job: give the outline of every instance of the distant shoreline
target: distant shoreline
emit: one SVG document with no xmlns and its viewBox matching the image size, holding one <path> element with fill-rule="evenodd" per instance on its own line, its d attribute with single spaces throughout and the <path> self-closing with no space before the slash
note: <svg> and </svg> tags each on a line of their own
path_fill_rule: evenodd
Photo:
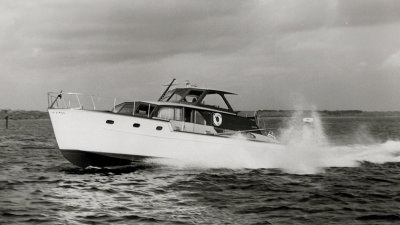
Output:
<svg viewBox="0 0 400 225">
<path fill-rule="evenodd" d="M 321 110 L 316 112 L 322 117 L 349 117 L 353 116 L 362 117 L 385 117 L 400 116 L 400 111 L 372 111 L 350 110 Z M 48 112 L 41 111 L 35 110 L 0 110 L 0 120 L 4 120 L 7 115 L 10 120 L 37 119 L 49 119 L 49 115 Z M 257 110 L 259 111 L 240 111 L 240 115 L 254 116 L 256 112 L 257 112 L 260 117 L 291 117 L 294 113 L 300 111 L 292 110 Z M 312 110 L 303 110 L 301 112 L 304 117 L 308 117 L 311 116 Z"/>
<path fill-rule="evenodd" d="M 1 110 L 0 113 L 0 119 L 3 120 L 4 120 L 7 115 L 8 117 L 8 119 L 11 120 L 16 120 L 35 119 L 49 119 L 49 115 L 48 112 L 39 111 L 35 110 Z"/>
</svg>

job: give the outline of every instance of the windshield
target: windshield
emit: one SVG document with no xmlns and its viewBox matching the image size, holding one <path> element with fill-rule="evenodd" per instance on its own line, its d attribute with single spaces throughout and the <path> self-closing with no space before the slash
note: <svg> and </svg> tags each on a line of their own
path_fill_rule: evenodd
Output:
<svg viewBox="0 0 400 225">
<path fill-rule="evenodd" d="M 165 102 L 169 99 L 174 92 L 174 90 L 171 90 L 167 92 L 160 101 Z"/>
<path fill-rule="evenodd" d="M 201 104 L 210 106 L 218 108 L 227 109 L 229 109 L 228 105 L 226 103 L 220 94 L 209 94 L 205 96 L 202 101 Z"/>
<path fill-rule="evenodd" d="M 172 96 L 171 95 L 167 101 L 170 102 L 179 102 L 182 98 L 182 93 L 179 93 L 175 92 Z"/>
<path fill-rule="evenodd" d="M 172 90 L 168 92 L 167 93 L 161 100 L 161 101 L 166 102 L 177 102 L 181 101 L 184 94 L 185 94 L 185 90 L 178 90 L 174 89 L 176 90 Z"/>
<path fill-rule="evenodd" d="M 182 100 L 189 103 L 196 103 L 200 96 L 202 95 L 203 91 L 193 90 L 192 90 L 185 96 L 186 97 Z"/>
</svg>

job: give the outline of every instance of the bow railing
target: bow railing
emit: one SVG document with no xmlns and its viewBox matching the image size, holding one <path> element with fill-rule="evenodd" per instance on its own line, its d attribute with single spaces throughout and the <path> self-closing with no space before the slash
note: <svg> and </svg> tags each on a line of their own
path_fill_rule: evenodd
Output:
<svg viewBox="0 0 400 225">
<path fill-rule="evenodd" d="M 48 95 L 48 109 L 80 109 L 100 111 L 109 110 L 115 111 L 117 104 L 121 103 L 122 98 L 118 99 L 114 97 L 109 97 L 93 95 L 89 95 L 80 93 L 68 92 L 64 92 L 48 92 L 47 97 Z"/>
</svg>

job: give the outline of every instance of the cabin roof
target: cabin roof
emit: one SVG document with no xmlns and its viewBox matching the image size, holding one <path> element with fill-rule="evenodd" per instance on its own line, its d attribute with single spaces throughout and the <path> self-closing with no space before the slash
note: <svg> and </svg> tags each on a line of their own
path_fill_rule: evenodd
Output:
<svg viewBox="0 0 400 225">
<path fill-rule="evenodd" d="M 185 87 L 183 88 L 176 88 L 171 91 L 180 90 L 196 90 L 207 91 L 211 93 L 227 94 L 236 95 L 238 94 L 222 90 L 214 89 L 210 88 L 198 87 Z"/>
</svg>

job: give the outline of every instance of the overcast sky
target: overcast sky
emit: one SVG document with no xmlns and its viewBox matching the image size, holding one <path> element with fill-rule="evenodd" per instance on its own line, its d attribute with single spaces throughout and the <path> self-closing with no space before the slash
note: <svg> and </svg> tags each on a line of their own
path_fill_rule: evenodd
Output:
<svg viewBox="0 0 400 225">
<path fill-rule="evenodd" d="M 174 76 L 182 84 L 186 79 L 200 86 L 218 88 L 238 93 L 233 102 L 234 109 L 280 109 L 307 108 L 314 106 L 318 109 L 400 110 L 400 0 L 333 0 L 329 1 L 313 0 L 218 1 L 214 0 L 151 1 L 73 0 L 0 0 L 0 108 L 45 110 L 47 106 L 46 92 L 60 90 L 139 99 L 155 100 L 162 92 L 162 84 L 168 83 Z"/>
</svg>

